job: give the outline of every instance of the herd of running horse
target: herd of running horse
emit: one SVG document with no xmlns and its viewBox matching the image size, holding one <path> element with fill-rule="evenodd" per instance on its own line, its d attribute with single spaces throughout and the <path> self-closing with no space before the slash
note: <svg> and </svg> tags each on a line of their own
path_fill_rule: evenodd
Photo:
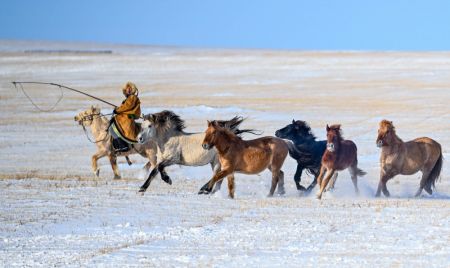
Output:
<svg viewBox="0 0 450 268">
<path fill-rule="evenodd" d="M 356 193 L 358 193 L 357 177 L 367 174 L 358 168 L 357 147 L 354 142 L 343 138 L 340 125 L 326 126 L 327 140 L 318 141 L 305 121 L 296 120 L 275 132 L 275 137 L 268 136 L 250 140 L 242 140 L 241 133 L 256 133 L 251 129 L 238 129 L 243 121 L 243 117 L 235 117 L 230 120 L 220 120 L 208 121 L 206 131 L 201 133 L 188 133 L 184 131 L 185 127 L 184 122 L 179 116 L 171 111 L 166 111 L 145 115 L 138 138 L 139 143 L 133 145 L 133 149 L 127 152 L 115 153 L 111 146 L 111 137 L 107 130 L 108 120 L 102 115 L 99 107 L 93 106 L 74 117 L 84 127 L 91 127 L 98 151 L 92 156 L 92 167 L 95 175 L 99 176 L 97 161 L 100 157 L 108 156 L 116 179 L 120 177 L 116 161 L 118 156 L 126 156 L 129 163 L 128 154 L 139 154 L 149 159 L 145 167 L 151 173 L 139 191 L 144 193 L 158 173 L 167 184 L 173 183 L 164 168 L 171 165 L 202 166 L 210 164 L 213 172 L 212 178 L 200 189 L 199 194 L 210 194 L 220 189 L 222 181 L 226 176 L 228 184 L 229 196 L 233 199 L 235 190 L 234 173 L 257 174 L 267 169 L 272 173 L 272 182 L 268 196 L 273 196 L 276 190 L 279 195 L 285 194 L 282 166 L 288 154 L 298 162 L 294 178 L 297 189 L 308 193 L 318 184 L 317 198 L 321 198 L 324 191 L 333 188 L 337 177 L 337 172 L 348 168 Z M 376 194 L 377 198 L 382 193 L 387 197 L 391 196 L 385 184 L 396 175 L 410 175 L 422 171 L 422 177 L 415 196 L 419 196 L 424 189 L 430 195 L 442 170 L 443 157 L 441 145 L 432 139 L 424 137 L 405 142 L 396 135 L 396 131 L 392 121 L 382 120 L 379 125 L 376 145 L 381 148 L 380 165 L 380 178 Z M 314 176 L 313 182 L 306 188 L 300 185 L 303 169 Z"/>
</svg>

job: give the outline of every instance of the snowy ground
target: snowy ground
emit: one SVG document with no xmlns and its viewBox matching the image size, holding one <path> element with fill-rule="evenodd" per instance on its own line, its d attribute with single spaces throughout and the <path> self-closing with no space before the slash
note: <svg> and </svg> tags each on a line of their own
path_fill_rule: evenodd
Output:
<svg viewBox="0 0 450 268">
<path fill-rule="evenodd" d="M 130 46 L 42 43 L 0 41 L 0 266 L 122 266 L 126 265 L 179 266 L 344 266 L 449 267 L 450 261 L 450 171 L 446 162 L 434 195 L 411 198 L 418 186 L 419 175 L 399 176 L 387 184 L 394 198 L 373 199 L 379 175 L 379 151 L 375 146 L 377 124 L 382 119 L 394 120 L 399 136 L 406 140 L 427 135 L 442 144 L 445 159 L 450 159 L 450 108 L 450 53 L 384 53 L 294 52 L 172 49 Z M 204 131 L 207 119 L 226 119 L 238 114 L 249 118 L 243 126 L 262 130 L 269 136 L 295 118 L 309 121 L 320 140 L 325 136 L 324 124 L 341 123 L 346 138 L 354 140 L 358 146 L 360 167 L 369 173 L 360 180 L 361 196 L 355 197 L 347 171 L 340 174 L 336 190 L 319 201 L 312 196 L 299 196 L 292 180 L 296 164 L 290 158 L 285 165 L 287 195 L 267 199 L 271 175 L 265 172 L 258 176 L 236 175 L 236 200 L 228 200 L 226 187 L 213 196 L 199 196 L 195 193 L 209 179 L 211 172 L 208 167 L 190 168 L 174 166 L 168 169 L 174 183 L 170 186 L 156 179 L 144 196 L 136 194 L 145 176 L 141 169 L 146 160 L 133 155 L 134 166 L 127 166 L 123 158 L 119 160 L 123 179 L 114 182 L 108 160 L 100 160 L 101 179 L 93 179 L 89 159 L 96 147 L 88 142 L 81 129 L 73 120 L 73 116 L 96 102 L 67 91 L 54 112 L 37 112 L 20 91 L 16 92 L 8 82 L 16 80 L 52 81 L 72 86 L 116 103 L 121 101 L 120 85 L 129 80 L 138 83 L 144 112 L 172 109 L 185 119 L 189 131 Z M 47 108 L 57 100 L 58 95 L 46 88 L 35 88 L 27 91 L 38 104 Z M 22 53 L 23 50 L 48 49 L 109 49 L 113 54 L 77 53 Z M 302 184 L 307 185 L 312 179 L 304 174 Z M 111 108 L 101 105 L 107 113 Z"/>
</svg>

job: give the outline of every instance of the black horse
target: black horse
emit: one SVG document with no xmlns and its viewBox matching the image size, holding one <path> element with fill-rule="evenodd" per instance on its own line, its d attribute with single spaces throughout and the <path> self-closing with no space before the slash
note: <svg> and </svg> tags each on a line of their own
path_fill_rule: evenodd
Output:
<svg viewBox="0 0 450 268">
<path fill-rule="evenodd" d="M 297 168 L 294 176 L 294 180 L 296 184 L 297 190 L 310 192 L 315 186 L 317 182 L 317 178 L 320 172 L 322 155 L 325 151 L 327 142 L 325 140 L 321 141 L 316 141 L 316 137 L 312 133 L 310 126 L 306 122 L 299 120 L 293 120 L 292 123 L 283 128 L 276 131 L 274 136 L 292 141 L 292 145 L 288 143 L 289 147 L 289 155 L 297 161 Z M 306 188 L 300 185 L 301 176 L 304 169 L 315 177 L 314 178 L 313 182 Z M 335 178 L 333 178 L 334 183 Z"/>
</svg>

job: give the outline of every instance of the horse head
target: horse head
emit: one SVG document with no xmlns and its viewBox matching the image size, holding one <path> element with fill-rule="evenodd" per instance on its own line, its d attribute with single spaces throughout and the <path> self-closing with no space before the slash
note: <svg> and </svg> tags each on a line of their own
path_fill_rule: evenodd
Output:
<svg viewBox="0 0 450 268">
<path fill-rule="evenodd" d="M 312 134 L 310 126 L 304 121 L 298 120 L 292 120 L 292 123 L 288 125 L 283 128 L 278 130 L 275 132 L 275 136 L 279 138 L 292 140 L 296 141 L 305 139 L 315 139 L 314 135 Z"/>
<path fill-rule="evenodd" d="M 387 146 L 391 144 L 392 136 L 395 135 L 395 128 L 392 121 L 384 120 L 382 120 L 379 125 L 378 134 L 376 141 L 377 147 Z"/>
<path fill-rule="evenodd" d="M 326 147 L 327 151 L 332 152 L 332 153 L 338 150 L 339 148 L 340 143 L 343 139 L 342 135 L 341 126 L 340 124 L 334 124 L 336 125 L 327 126 L 329 125 L 326 126 L 327 136 L 327 143 Z"/>
<path fill-rule="evenodd" d="M 141 143 L 145 143 L 149 139 L 164 139 L 170 137 L 175 132 L 182 132 L 185 127 L 184 122 L 178 115 L 171 111 L 164 110 L 164 111 L 158 113 L 145 115 L 144 117 L 144 121 L 141 126 L 141 130 L 138 136 L 138 141 Z"/>
<path fill-rule="evenodd" d="M 90 126 L 92 123 L 95 115 L 96 116 L 97 116 L 101 114 L 101 110 L 99 106 L 93 105 L 88 109 L 86 110 L 81 112 L 77 115 L 73 119 L 81 125 L 88 126 Z"/>
<path fill-rule="evenodd" d="M 217 122 L 218 121 L 207 121 L 207 126 L 208 126 L 205 132 L 205 136 L 203 140 L 202 145 L 203 149 L 208 150 L 212 149 L 215 145 L 217 140 L 217 136 L 218 128 L 220 128 L 220 127 Z"/>
</svg>

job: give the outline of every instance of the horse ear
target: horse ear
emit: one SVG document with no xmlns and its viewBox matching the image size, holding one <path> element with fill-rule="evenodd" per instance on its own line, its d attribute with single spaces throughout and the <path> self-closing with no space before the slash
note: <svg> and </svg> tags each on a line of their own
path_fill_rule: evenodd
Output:
<svg viewBox="0 0 450 268">
<path fill-rule="evenodd" d="M 207 124 L 209 128 L 212 124 L 211 123 L 211 122 L 212 121 L 207 120 Z"/>
<path fill-rule="evenodd" d="M 292 124 L 295 124 L 295 119 L 293 119 L 292 122 Z"/>
<path fill-rule="evenodd" d="M 329 131 L 330 129 L 330 128 L 327 123 L 326 127 L 326 131 Z"/>
</svg>

